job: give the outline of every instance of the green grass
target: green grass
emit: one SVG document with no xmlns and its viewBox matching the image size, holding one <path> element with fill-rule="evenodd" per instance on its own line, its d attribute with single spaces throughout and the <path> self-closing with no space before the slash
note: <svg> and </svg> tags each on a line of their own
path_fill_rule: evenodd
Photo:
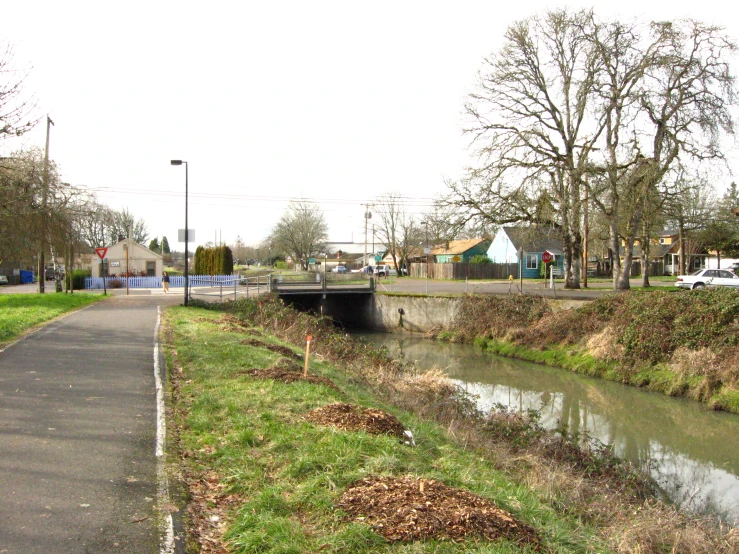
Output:
<svg viewBox="0 0 739 554">
<path fill-rule="evenodd" d="M 68 294 L 10 294 L 0 295 L 0 344 L 4 344 L 17 338 L 25 332 L 51 320 L 67 312 L 78 309 L 100 300 L 102 296 L 82 293 Z"/>
<path fill-rule="evenodd" d="M 180 443 L 189 474 L 195 476 L 214 471 L 226 488 L 221 493 L 239 495 L 239 506 L 231 516 L 226 536 L 233 552 L 288 553 L 318 552 L 387 553 L 501 553 L 528 552 L 511 543 L 471 540 L 464 543 L 432 540 L 409 543 L 390 543 L 366 525 L 342 520 L 342 512 L 334 508 L 336 500 L 352 482 L 370 475 L 411 475 L 439 480 L 450 486 L 462 487 L 491 500 L 540 532 L 548 552 L 608 551 L 598 533 L 574 515 L 560 513 L 530 489 L 496 470 L 494 461 L 479 453 L 459 447 L 440 427 L 385 404 L 342 368 L 321 360 L 311 359 L 311 373 L 328 377 L 337 385 L 337 389 L 306 383 L 285 384 L 268 380 L 257 380 L 239 373 L 249 368 L 268 367 L 278 356 L 263 348 L 239 344 L 250 334 L 223 331 L 220 325 L 212 323 L 220 314 L 205 310 L 179 307 L 168 309 L 164 330 L 172 341 L 167 355 L 171 365 L 175 351 L 178 366 L 182 367 L 174 408 Z M 308 411 L 338 401 L 386 410 L 399 418 L 415 435 L 418 447 L 403 445 L 397 438 L 344 431 L 313 425 L 301 419 Z M 259 340 L 281 341 L 259 332 Z"/>
</svg>

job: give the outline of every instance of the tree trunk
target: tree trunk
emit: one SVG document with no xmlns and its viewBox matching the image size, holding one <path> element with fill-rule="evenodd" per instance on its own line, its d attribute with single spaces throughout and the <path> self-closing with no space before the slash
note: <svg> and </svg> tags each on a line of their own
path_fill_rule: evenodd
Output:
<svg viewBox="0 0 739 554">
<path fill-rule="evenodd" d="M 610 217 L 609 222 L 610 245 L 612 253 L 612 261 L 611 268 L 613 280 L 613 286 L 614 290 L 628 290 L 630 286 L 628 276 L 624 285 L 622 277 L 622 268 L 620 256 L 620 238 L 618 234 L 616 219 Z M 630 273 L 630 262 L 631 254 L 625 252 L 624 263 L 626 263 L 628 254 L 629 261 L 628 270 Z"/>
<path fill-rule="evenodd" d="M 648 233 L 645 228 L 644 235 L 642 239 L 641 254 L 642 274 L 642 287 L 650 287 L 649 276 L 649 255 L 650 245 Z"/>
<path fill-rule="evenodd" d="M 679 253 L 678 262 L 678 275 L 686 275 L 685 266 L 685 251 L 684 220 L 681 216 L 678 221 L 678 234 L 679 248 L 678 255 Z"/>
</svg>

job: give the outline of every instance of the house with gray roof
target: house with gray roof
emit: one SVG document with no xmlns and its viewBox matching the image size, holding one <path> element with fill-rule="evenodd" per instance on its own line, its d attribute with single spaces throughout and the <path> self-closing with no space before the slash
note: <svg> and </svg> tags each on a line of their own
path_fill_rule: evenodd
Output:
<svg viewBox="0 0 739 554">
<path fill-rule="evenodd" d="M 542 255 L 547 251 L 552 256 L 555 266 L 562 270 L 564 262 L 563 249 L 563 243 L 557 230 L 549 227 L 503 227 L 499 229 L 487 251 L 488 257 L 495 263 L 514 263 L 521 264 L 523 260 L 522 274 L 524 278 L 539 278 L 541 274 Z M 523 259 L 519 259 L 521 249 L 523 249 Z"/>
</svg>

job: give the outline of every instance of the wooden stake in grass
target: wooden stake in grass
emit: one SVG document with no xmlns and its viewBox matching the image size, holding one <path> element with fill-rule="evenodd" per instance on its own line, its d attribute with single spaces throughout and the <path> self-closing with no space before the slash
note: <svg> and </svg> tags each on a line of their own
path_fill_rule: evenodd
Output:
<svg viewBox="0 0 739 554">
<path fill-rule="evenodd" d="M 304 367 L 304 377 L 308 376 L 309 359 L 310 347 L 310 343 L 312 338 L 311 335 L 307 335 L 306 340 L 305 364 Z"/>
</svg>

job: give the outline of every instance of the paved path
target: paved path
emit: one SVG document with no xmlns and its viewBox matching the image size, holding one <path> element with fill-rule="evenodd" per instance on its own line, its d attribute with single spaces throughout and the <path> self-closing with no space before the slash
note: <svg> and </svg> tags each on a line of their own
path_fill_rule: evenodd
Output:
<svg viewBox="0 0 739 554">
<path fill-rule="evenodd" d="M 0 554 L 43 554 L 151 553 L 159 551 L 158 513 L 155 509 L 157 495 L 157 473 L 155 453 L 156 399 L 154 372 L 154 348 L 158 304 L 181 302 L 181 297 L 115 297 L 62 318 L 0 352 Z"/>
</svg>

